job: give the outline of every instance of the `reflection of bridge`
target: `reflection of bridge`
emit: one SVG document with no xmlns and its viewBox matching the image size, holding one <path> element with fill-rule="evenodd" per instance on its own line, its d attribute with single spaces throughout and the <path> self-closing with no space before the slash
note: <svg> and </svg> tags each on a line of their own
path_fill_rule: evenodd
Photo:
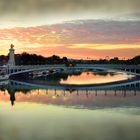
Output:
<svg viewBox="0 0 140 140">
<path fill-rule="evenodd" d="M 111 70 L 124 71 L 128 73 L 140 75 L 140 65 L 113 65 L 107 64 L 109 65 L 99 64 L 98 65 L 92 64 L 83 64 L 79 65 L 81 64 L 74 66 L 76 67 L 67 67 L 64 65 L 32 65 L 16 66 L 15 64 L 14 51 L 13 47 L 15 46 L 11 45 L 11 48 L 9 50 L 9 59 L 8 64 L 6 68 L 7 68 L 7 72 L 9 75 L 10 76 L 18 74 L 26 73 L 30 72 L 39 71 L 45 71 L 54 70 L 59 71 L 76 70 L 92 70 L 90 71 L 95 70 Z"/>
<path fill-rule="evenodd" d="M 140 90 L 140 80 L 128 81 L 123 82 L 121 83 L 122 82 L 113 83 L 102 85 L 101 84 L 97 85 L 81 85 L 83 86 L 73 85 L 45 85 L 36 83 L 32 83 L 20 81 L 13 80 L 9 82 L 11 86 L 23 89 L 31 89 L 29 88 L 36 89 L 40 88 L 43 89 L 50 89 L 67 90 L 71 91 L 76 90 Z"/>
<path fill-rule="evenodd" d="M 114 85 L 114 87 L 107 86 L 98 88 L 96 87 L 86 87 L 80 88 L 74 87 L 76 88 L 69 87 L 51 86 L 47 86 L 28 83 L 16 81 L 12 81 L 5 87 L 3 87 L 3 90 L 7 89 L 10 96 L 11 104 L 14 105 L 14 101 L 16 100 L 15 93 L 22 93 L 20 92 L 26 93 L 30 95 L 30 92 L 31 94 L 33 90 L 34 91 L 38 94 L 36 95 L 40 95 L 40 90 L 44 90 L 46 94 L 46 95 L 50 95 L 49 94 L 56 97 L 56 98 L 62 96 L 72 95 L 74 94 L 79 97 L 80 96 L 86 96 L 87 98 L 90 97 L 91 93 L 94 94 L 95 97 L 94 98 L 98 96 L 102 93 L 103 95 L 109 97 L 111 93 L 113 97 L 114 96 L 119 97 L 117 96 L 125 97 L 130 96 L 130 92 L 131 94 L 131 96 L 136 96 L 139 92 L 140 94 L 140 81 L 136 81 L 132 83 L 126 83 L 126 85 L 120 86 Z M 83 93 L 85 94 L 82 94 Z"/>
</svg>

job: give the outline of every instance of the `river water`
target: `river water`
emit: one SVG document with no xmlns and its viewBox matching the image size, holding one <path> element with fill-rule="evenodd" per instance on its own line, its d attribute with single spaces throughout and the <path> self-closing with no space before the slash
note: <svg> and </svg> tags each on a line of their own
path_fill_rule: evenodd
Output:
<svg viewBox="0 0 140 140">
<path fill-rule="evenodd" d="M 36 86 L 25 84 L 21 84 L 21 80 L 20 83 L 12 81 L 6 86 L 2 86 L 0 92 L 0 140 L 140 140 L 140 134 L 139 132 L 140 128 L 140 83 L 138 80 L 136 85 L 132 84 L 126 86 L 127 88 L 116 87 L 114 88 L 102 89 L 98 88 L 97 90 L 88 89 L 82 90 L 84 89 L 70 89 L 58 88 L 47 88 L 47 85 L 42 88 Z M 70 75 L 65 78 L 58 78 L 52 82 L 56 83 L 56 81 L 62 82 L 66 82 L 70 80 L 70 83 L 74 79 L 76 82 L 74 75 Z M 95 75 L 91 75 L 91 73 L 82 73 L 81 76 L 87 75 L 87 80 L 91 76 L 95 78 Z M 105 75 L 97 75 L 102 82 L 101 77 L 104 77 L 104 79 L 109 76 L 112 78 L 110 74 Z M 129 76 L 126 78 L 126 74 L 122 74 L 122 78 L 129 79 L 134 76 L 127 75 Z M 38 79 L 42 80 L 45 78 L 40 77 L 33 80 L 34 82 L 43 83 L 38 81 Z M 76 81 L 81 81 L 81 77 L 79 75 Z M 120 74 L 113 74 L 114 77 L 118 75 L 120 79 Z M 83 78 L 83 83 L 85 84 L 86 79 Z M 48 81 L 44 81 L 44 83 L 48 83 Z"/>
</svg>

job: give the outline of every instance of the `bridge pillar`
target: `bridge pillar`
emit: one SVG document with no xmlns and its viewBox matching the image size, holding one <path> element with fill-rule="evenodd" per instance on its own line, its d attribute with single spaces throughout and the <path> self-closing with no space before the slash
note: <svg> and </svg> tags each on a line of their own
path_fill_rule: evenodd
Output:
<svg viewBox="0 0 140 140">
<path fill-rule="evenodd" d="M 124 90 L 123 93 L 124 91 L 123 97 L 126 97 L 126 90 L 124 88 Z"/>
<path fill-rule="evenodd" d="M 48 89 L 46 89 L 46 94 L 48 94 Z"/>
<path fill-rule="evenodd" d="M 95 90 L 95 96 L 97 96 L 97 90 Z"/>
<path fill-rule="evenodd" d="M 105 97 L 107 95 L 107 91 L 105 89 Z"/>
<path fill-rule="evenodd" d="M 78 89 L 77 91 L 77 96 L 79 96 Z"/>
<path fill-rule="evenodd" d="M 117 94 L 116 89 L 114 92 L 115 92 L 114 95 L 115 97 Z"/>
<path fill-rule="evenodd" d="M 134 95 L 135 97 L 137 93 L 135 89 L 134 91 Z"/>
<path fill-rule="evenodd" d="M 54 93 L 56 96 L 56 89 L 54 89 Z"/>
<path fill-rule="evenodd" d="M 64 91 L 64 97 L 66 95 L 65 92 L 65 88 Z"/>
</svg>

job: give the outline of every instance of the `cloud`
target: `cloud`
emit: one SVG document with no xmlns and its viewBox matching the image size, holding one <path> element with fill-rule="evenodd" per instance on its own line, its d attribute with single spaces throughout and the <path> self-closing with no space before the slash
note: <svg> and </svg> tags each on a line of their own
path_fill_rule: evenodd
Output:
<svg viewBox="0 0 140 140">
<path fill-rule="evenodd" d="M 22 20 L 20 19 L 32 20 L 30 19 L 44 20 L 48 19 L 53 20 L 63 19 L 64 20 L 82 18 L 94 18 L 107 17 L 109 16 L 114 17 L 115 15 L 127 13 L 131 13 L 140 12 L 140 1 L 138 0 L 9 0 L 1 0 L 0 3 L 0 15 L 8 18 L 11 17 L 11 19 L 15 19 L 16 18 Z"/>
<path fill-rule="evenodd" d="M 63 56 L 67 56 L 73 58 L 87 58 L 87 56 L 99 58 L 104 58 L 107 54 L 111 57 L 116 56 L 122 57 L 126 56 L 128 58 L 132 57 L 139 54 L 140 48 L 140 21 L 115 21 L 93 20 L 75 20 L 77 21 L 68 22 L 60 24 L 48 25 L 32 27 L 22 28 L 24 27 L 17 28 L 19 27 L 8 29 L 0 29 L 0 43 L 1 53 L 7 53 L 9 48 L 9 44 L 13 43 L 16 47 L 16 52 L 19 53 L 25 51 L 32 53 L 37 53 L 45 56 L 49 56 L 54 54 Z"/>
<path fill-rule="evenodd" d="M 17 41 L 22 41 L 28 43 L 36 43 L 44 45 L 49 44 L 139 44 L 140 42 L 140 21 L 113 21 L 93 20 L 77 20 L 79 21 L 68 22 L 70 23 L 57 24 L 49 26 L 42 26 L 23 28 L 3 29 L 0 30 L 1 34 L 0 33 L 0 38 L 1 40 L 5 39 L 4 40 L 12 38 L 19 40 Z"/>
</svg>

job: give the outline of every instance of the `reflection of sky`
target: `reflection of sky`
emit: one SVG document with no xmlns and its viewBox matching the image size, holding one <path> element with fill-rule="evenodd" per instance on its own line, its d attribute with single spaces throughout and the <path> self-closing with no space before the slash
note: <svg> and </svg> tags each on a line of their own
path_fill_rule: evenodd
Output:
<svg viewBox="0 0 140 140">
<path fill-rule="evenodd" d="M 16 99 L 14 106 L 11 106 L 9 99 L 10 99 L 10 95 L 7 90 L 5 91 L 0 91 L 0 130 L 0 139 L 3 140 L 22 140 L 47 140 L 45 139 L 54 140 L 85 140 L 89 139 L 102 140 L 116 140 L 120 139 L 127 140 L 130 138 L 133 140 L 140 140 L 139 128 L 140 130 L 140 91 L 137 91 L 135 95 L 133 91 L 126 91 L 126 95 L 123 91 L 117 91 L 115 96 L 115 91 L 97 91 L 97 95 L 95 91 L 88 91 L 88 93 L 85 91 L 74 91 L 71 93 L 68 91 L 56 90 L 44 90 L 40 89 L 38 90 L 31 90 L 24 92 L 20 91 L 16 91 L 15 95 Z M 14 88 L 12 92 L 11 94 L 14 94 Z"/>
<path fill-rule="evenodd" d="M 126 108 L 104 109 L 88 110 L 64 108 L 65 107 L 51 106 L 52 105 L 45 106 L 40 104 L 18 103 L 18 106 L 10 107 L 7 103 L 1 102 L 0 105 L 0 125 L 1 123 L 0 132 L 0 138 L 6 140 L 35 140 L 47 140 L 45 139 L 54 140 L 59 140 L 57 139 L 66 140 L 85 140 L 89 139 L 102 140 L 117 140 L 121 139 L 126 140 L 130 139 L 135 140 L 140 140 L 139 128 L 140 130 L 140 108 Z"/>
<path fill-rule="evenodd" d="M 83 91 L 74 91 L 71 93 L 68 91 L 56 90 L 43 90 L 39 89 L 41 90 L 33 90 L 29 91 L 25 94 L 21 91 L 15 93 L 15 99 L 16 97 L 15 106 L 21 103 L 27 102 L 31 104 L 33 103 L 40 104 L 46 104 L 46 105 L 50 104 L 67 106 L 77 108 L 85 108 L 89 109 L 100 108 L 106 108 L 124 106 L 134 106 L 139 107 L 140 105 L 139 101 L 140 97 L 139 91 L 136 91 L 136 93 L 133 91 L 126 91 L 126 95 L 124 92 L 125 91 L 118 91 L 117 90 L 116 95 L 114 91 L 96 91 L 87 91 L 89 92 Z M 10 96 L 6 90 L 5 93 L 1 91 L 0 96 L 1 101 L 5 102 L 9 102 L 10 105 Z"/>
<path fill-rule="evenodd" d="M 88 84 L 99 84 L 113 82 L 124 80 L 126 80 L 133 77 L 132 75 L 128 75 L 125 73 L 115 73 L 112 75 L 109 73 L 106 74 L 105 72 L 105 76 L 103 72 L 101 73 L 86 72 L 82 72 L 81 75 L 69 75 L 66 81 L 66 79 L 63 80 L 62 78 L 60 81 L 61 84 L 73 84 L 77 85 Z"/>
</svg>

